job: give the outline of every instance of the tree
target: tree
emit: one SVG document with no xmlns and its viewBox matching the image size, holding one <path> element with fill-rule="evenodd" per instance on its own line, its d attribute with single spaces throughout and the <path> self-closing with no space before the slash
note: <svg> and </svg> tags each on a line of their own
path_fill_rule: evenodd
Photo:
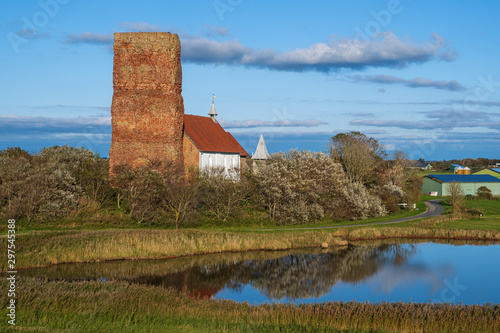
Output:
<svg viewBox="0 0 500 333">
<path fill-rule="evenodd" d="M 463 204 L 465 200 L 465 194 L 460 183 L 456 182 L 451 182 L 448 187 L 448 189 L 449 195 L 447 199 L 447 203 L 453 207 L 453 212 L 460 212 L 464 209 Z"/>
<path fill-rule="evenodd" d="M 482 186 L 477 189 L 476 193 L 478 196 L 479 197 L 483 199 L 491 200 L 493 196 L 492 197 L 492 192 L 489 188 L 485 186 Z"/>
<path fill-rule="evenodd" d="M 369 179 L 370 174 L 383 159 L 386 154 L 382 146 L 378 141 L 359 132 L 351 132 L 347 133 L 340 133 L 331 138 L 329 145 L 330 156 L 337 162 L 341 164 L 351 182 L 357 182 L 366 183 Z"/>
<path fill-rule="evenodd" d="M 5 149 L 0 151 L 0 157 L 6 157 L 10 159 L 16 158 L 23 157 L 29 160 L 31 160 L 32 156 L 27 151 L 22 149 L 19 147 L 9 147 Z"/>
<path fill-rule="evenodd" d="M 188 177 L 183 166 L 173 162 L 169 163 L 156 161 L 149 161 L 146 166 L 140 166 L 133 169 L 126 166 L 117 166 L 113 169 L 112 180 L 113 185 L 119 188 L 125 202 L 125 207 L 129 212 L 131 217 L 139 221 L 155 222 L 161 220 L 166 214 L 171 216 L 174 221 L 177 229 L 184 222 L 188 214 L 195 210 L 198 186 L 196 177 L 192 175 Z"/>
<path fill-rule="evenodd" d="M 2 151 L 0 158 L 0 209 L 4 215 L 16 218 L 21 218 L 45 220 L 67 216 L 78 207 L 78 202 L 83 192 L 68 168 L 69 163 L 58 159 L 58 154 L 44 154 L 48 152 L 55 152 L 58 147 L 44 148 L 39 155 L 32 156 L 18 148 L 12 148 Z"/>
<path fill-rule="evenodd" d="M 341 166 L 324 153 L 313 153 L 306 151 L 292 150 L 286 153 L 273 154 L 271 159 L 261 164 L 257 164 L 252 179 L 255 185 L 255 193 L 257 200 L 267 209 L 270 219 L 275 220 L 282 224 L 312 223 L 316 221 L 326 214 L 335 219 L 348 219 L 363 218 L 382 215 L 386 213 L 379 198 L 369 193 L 363 184 L 350 182 Z"/>
<path fill-rule="evenodd" d="M 161 204 L 161 194 L 163 187 L 163 175 L 156 170 L 146 167 L 141 166 L 134 169 L 126 167 L 118 167 L 119 173 L 117 173 L 113 180 L 113 184 L 121 188 L 125 202 L 125 206 L 128 211 L 130 216 L 139 222 L 153 222 L 158 220 L 162 215 L 159 209 Z"/>
<path fill-rule="evenodd" d="M 403 186 L 403 190 L 405 193 L 405 199 L 406 203 L 410 204 L 417 203 L 420 199 L 421 190 L 424 180 L 423 178 L 414 173 L 413 172 L 405 182 Z"/>
<path fill-rule="evenodd" d="M 244 184 L 245 180 L 243 179 L 237 180 L 232 177 L 228 176 L 223 167 L 216 167 L 203 171 L 200 178 L 200 199 L 202 208 L 219 219 L 225 220 L 229 217 L 236 214 L 240 209 L 246 193 Z"/>
<path fill-rule="evenodd" d="M 398 187 L 402 188 L 404 184 L 411 174 L 411 173 L 407 171 L 406 167 L 408 159 L 406 154 L 401 150 L 395 150 L 393 153 L 393 157 L 388 166 L 386 170 L 386 177 L 389 183 Z"/>
<path fill-rule="evenodd" d="M 195 211 L 199 186 L 197 177 L 193 174 L 186 174 L 186 171 L 183 166 L 176 163 L 166 163 L 162 166 L 163 172 L 163 189 L 161 194 L 163 207 L 165 208 L 166 212 L 171 214 L 175 222 L 176 230 L 185 221 L 189 213 Z"/>
</svg>

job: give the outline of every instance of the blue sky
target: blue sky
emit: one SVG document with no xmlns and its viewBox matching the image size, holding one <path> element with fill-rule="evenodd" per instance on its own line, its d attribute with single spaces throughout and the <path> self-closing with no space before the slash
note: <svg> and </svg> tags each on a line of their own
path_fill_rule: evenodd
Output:
<svg viewBox="0 0 500 333">
<path fill-rule="evenodd" d="M 150 0 L 137 1 L 23 0 L 0 0 L 0 35 L 2 71 L 0 109 L 0 149 L 15 145 L 34 153 L 47 146 L 64 144 L 87 147 L 107 157 L 111 140 L 110 109 L 112 97 L 113 32 L 167 31 L 179 34 L 181 38 L 185 113 L 205 116 L 210 108 L 212 92 L 216 94 L 216 106 L 221 124 L 236 137 L 250 154 L 255 150 L 259 137 L 263 133 L 270 152 L 285 151 L 292 148 L 320 151 L 326 150 L 329 138 L 339 132 L 360 131 L 381 141 L 389 152 L 400 148 L 411 157 L 432 160 L 473 157 L 500 158 L 500 36 L 499 3 L 495 1 L 427 1 L 419 0 L 351 1 L 278 1 L 222 0 L 188 1 Z"/>
</svg>

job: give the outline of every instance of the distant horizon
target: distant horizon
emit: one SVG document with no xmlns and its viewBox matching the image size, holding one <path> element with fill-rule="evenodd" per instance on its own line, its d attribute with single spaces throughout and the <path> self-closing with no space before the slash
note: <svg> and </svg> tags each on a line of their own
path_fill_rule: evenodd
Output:
<svg viewBox="0 0 500 333">
<path fill-rule="evenodd" d="M 500 158 L 488 158 L 483 156 L 475 157 L 469 157 L 457 158 L 452 158 L 430 159 L 424 159 L 424 162 L 432 163 L 433 162 L 439 162 L 457 160 L 473 159 L 476 160 L 482 158 L 493 161 L 500 160 Z M 14 148 L 18 147 L 26 151 L 32 155 L 39 154 L 41 149 L 48 148 L 54 146 L 64 146 L 64 143 L 55 145 L 43 147 L 37 150 L 32 150 L 28 149 L 18 146 L 12 146 L 2 147 L 0 150 L 10 148 Z M 105 150 L 106 154 L 84 146 L 77 146 L 67 145 L 79 149 L 83 148 L 92 150 L 93 152 L 101 158 L 108 159 L 109 157 L 109 149 Z M 287 150 L 269 151 L 269 154 L 280 153 L 285 153 L 291 150 L 298 149 L 296 148 L 291 148 Z M 304 151 L 318 152 L 322 152 L 326 154 L 329 154 L 327 150 L 319 150 L 301 149 Z M 252 150 L 244 149 L 252 156 L 254 152 L 256 147 Z M 421 158 L 412 158 L 408 157 L 408 160 L 418 160 Z M 391 160 L 390 152 L 388 152 L 387 160 Z M 269 147 L 266 142 L 267 149 L 269 150 Z M 238 141 L 240 140 L 235 137 Z"/>
<path fill-rule="evenodd" d="M 0 104 L 0 149 L 16 146 L 31 152 L 55 145 L 83 146 L 103 156 L 108 156 L 111 139 L 110 109 L 113 92 L 113 44 L 115 32 L 169 32 L 179 34 L 182 52 L 184 113 L 207 116 L 213 93 L 221 125 L 236 138 L 249 154 L 255 151 L 259 138 L 263 134 L 270 153 L 294 149 L 326 152 L 329 139 L 339 133 L 358 131 L 378 140 L 388 151 L 403 150 L 411 159 L 442 160 L 473 158 L 500 159 L 500 34 L 500 22 L 496 16 L 500 3 L 493 1 L 475 2 L 388 0 L 363 1 L 354 3 L 319 0 L 312 3 L 229 0 L 182 2 L 150 0 L 147 6 L 133 1 L 80 2 L 69 0 L 29 0 L 2 5 L 0 29 L 4 80 L 0 83 L 3 94 Z"/>
</svg>

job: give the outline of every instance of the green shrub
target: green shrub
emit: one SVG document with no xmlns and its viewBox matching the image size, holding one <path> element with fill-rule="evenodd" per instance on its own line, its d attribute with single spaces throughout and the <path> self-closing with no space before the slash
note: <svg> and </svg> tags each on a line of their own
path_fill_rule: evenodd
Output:
<svg viewBox="0 0 500 333">
<path fill-rule="evenodd" d="M 476 192 L 477 196 L 483 199 L 491 200 L 493 197 L 492 192 L 489 188 L 485 186 L 482 186 L 478 188 Z"/>
</svg>

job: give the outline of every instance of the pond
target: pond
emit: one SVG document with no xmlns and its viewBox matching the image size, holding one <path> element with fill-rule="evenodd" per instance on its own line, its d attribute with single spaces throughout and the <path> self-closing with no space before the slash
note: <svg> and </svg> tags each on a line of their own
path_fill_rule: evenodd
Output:
<svg viewBox="0 0 500 333">
<path fill-rule="evenodd" d="M 400 243 L 392 242 L 358 243 L 345 248 L 295 250 L 291 251 L 266 251 L 197 256 L 163 260 L 119 261 L 99 263 L 58 265 L 44 268 L 23 270 L 18 273 L 24 276 L 40 276 L 71 281 L 90 280 L 97 279 L 101 281 L 117 280 L 176 289 L 191 296 L 233 300 L 255 304 L 270 302 L 313 303 L 330 301 L 389 302 L 442 302 L 470 304 L 500 303 L 500 243 L 452 243 L 420 242 Z"/>
</svg>

